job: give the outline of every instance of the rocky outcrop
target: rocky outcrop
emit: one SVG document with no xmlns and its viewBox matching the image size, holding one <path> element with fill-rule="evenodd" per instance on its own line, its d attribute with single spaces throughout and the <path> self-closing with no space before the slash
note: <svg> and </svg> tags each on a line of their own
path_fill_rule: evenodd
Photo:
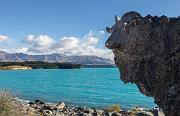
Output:
<svg viewBox="0 0 180 116">
<path fill-rule="evenodd" d="M 115 20 L 115 25 L 110 28 L 108 27 L 105 29 L 111 34 L 105 44 L 105 45 L 112 50 L 115 56 L 114 58 L 117 66 L 118 66 L 121 73 L 121 79 L 126 83 L 130 82 L 136 84 L 141 92 L 146 95 L 154 97 L 156 104 L 162 108 L 166 116 L 180 116 L 180 17 L 175 18 L 171 18 L 164 16 L 154 16 L 148 15 L 144 17 L 139 14 L 139 13 L 131 11 L 123 15 L 120 20 L 116 15 Z"/>
</svg>

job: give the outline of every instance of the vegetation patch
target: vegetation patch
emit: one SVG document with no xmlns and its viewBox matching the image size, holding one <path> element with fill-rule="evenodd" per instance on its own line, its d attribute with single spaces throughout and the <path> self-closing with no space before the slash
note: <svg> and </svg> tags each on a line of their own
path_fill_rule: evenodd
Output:
<svg viewBox="0 0 180 116">
<path fill-rule="evenodd" d="M 0 94 L 0 116 L 22 116 L 22 113 L 21 115 L 20 111 L 16 105 L 14 104 L 13 103 L 10 99 L 12 98 L 12 96 L 9 91 L 5 90 L 6 91 L 1 91 Z"/>
<path fill-rule="evenodd" d="M 113 105 L 112 105 L 105 109 L 106 112 L 120 112 L 121 110 L 121 109 L 120 105 L 116 104 L 115 104 Z"/>
<path fill-rule="evenodd" d="M 130 116 L 136 116 L 139 112 L 143 111 L 137 107 L 134 108 L 133 107 L 130 111 Z"/>
</svg>

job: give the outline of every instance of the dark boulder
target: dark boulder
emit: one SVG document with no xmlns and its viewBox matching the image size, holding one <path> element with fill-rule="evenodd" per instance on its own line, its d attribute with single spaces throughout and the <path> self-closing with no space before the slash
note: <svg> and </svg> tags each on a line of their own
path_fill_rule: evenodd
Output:
<svg viewBox="0 0 180 116">
<path fill-rule="evenodd" d="M 41 104 L 41 105 L 45 103 L 37 99 L 35 100 L 35 104 Z"/>
<path fill-rule="evenodd" d="M 135 12 L 129 12 L 122 16 L 122 18 L 111 28 L 107 28 L 110 30 L 111 34 L 107 41 L 105 45 L 112 50 L 115 56 L 114 58 L 115 62 L 119 69 L 121 73 L 121 79 L 126 83 L 130 82 L 136 84 L 141 92 L 146 95 L 154 97 L 156 104 L 161 108 L 162 108 L 165 115 L 170 116 L 180 116 L 180 18 L 169 18 L 165 16 L 157 17 L 159 16 L 150 16 L 142 17 L 139 13 Z"/>
<path fill-rule="evenodd" d="M 34 102 L 29 102 L 27 103 L 31 106 L 34 105 Z"/>
</svg>

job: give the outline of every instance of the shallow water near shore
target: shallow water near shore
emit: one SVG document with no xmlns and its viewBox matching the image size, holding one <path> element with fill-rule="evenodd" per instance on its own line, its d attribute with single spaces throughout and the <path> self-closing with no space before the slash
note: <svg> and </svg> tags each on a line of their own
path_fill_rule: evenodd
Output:
<svg viewBox="0 0 180 116">
<path fill-rule="evenodd" d="M 124 84 L 119 78 L 119 70 L 116 68 L 84 68 L 80 69 L 50 69 L 42 70 L 44 69 L 34 70 L 8 71 L 0 71 L 0 89 L 8 89 L 16 93 L 17 97 L 23 99 L 33 101 L 36 99 L 39 99 L 46 102 L 53 103 L 57 103 L 63 100 L 67 104 L 71 105 L 80 106 L 93 107 L 97 108 L 106 107 L 113 104 L 119 104 L 123 109 L 127 109 L 138 106 L 148 108 L 152 108 L 156 106 L 153 102 L 153 98 L 147 97 L 140 93 L 136 85 L 132 84 Z"/>
</svg>

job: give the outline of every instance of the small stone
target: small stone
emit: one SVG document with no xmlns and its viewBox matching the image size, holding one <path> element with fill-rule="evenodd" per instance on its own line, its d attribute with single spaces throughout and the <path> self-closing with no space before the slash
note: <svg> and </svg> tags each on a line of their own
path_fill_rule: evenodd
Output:
<svg viewBox="0 0 180 116">
<path fill-rule="evenodd" d="M 82 107 L 78 107 L 77 110 L 83 111 L 84 109 Z"/>
<path fill-rule="evenodd" d="M 48 114 L 52 114 L 52 111 L 48 110 L 44 110 L 44 112 Z"/>
<path fill-rule="evenodd" d="M 29 105 L 34 105 L 34 102 L 28 102 Z"/>
<path fill-rule="evenodd" d="M 95 111 L 93 109 L 89 108 L 88 108 L 84 110 L 84 113 L 93 113 Z"/>
<path fill-rule="evenodd" d="M 101 115 L 105 112 L 102 110 L 96 110 L 97 113 Z"/>
<path fill-rule="evenodd" d="M 83 114 L 82 112 L 77 115 L 79 116 L 85 116 L 84 113 Z"/>
<path fill-rule="evenodd" d="M 97 112 L 93 112 L 92 115 L 93 116 L 98 116 Z"/>
<path fill-rule="evenodd" d="M 45 103 L 37 99 L 35 100 L 35 104 L 43 104 Z"/>
<path fill-rule="evenodd" d="M 65 103 L 64 102 L 60 102 L 57 106 L 57 109 L 63 109 L 65 107 Z"/>
<path fill-rule="evenodd" d="M 138 116 L 154 116 L 154 114 L 150 112 L 146 111 L 142 111 L 136 114 Z"/>
<path fill-rule="evenodd" d="M 105 112 L 104 115 L 105 116 L 110 116 L 110 113 L 109 112 Z"/>
<path fill-rule="evenodd" d="M 87 110 L 85 110 L 84 113 L 89 113 L 89 111 Z"/>
<path fill-rule="evenodd" d="M 113 112 L 111 116 L 122 116 L 120 113 L 116 112 L 114 112 L 114 114 Z"/>
<path fill-rule="evenodd" d="M 51 110 L 53 109 L 48 105 L 44 105 L 42 108 L 42 109 Z"/>
</svg>

